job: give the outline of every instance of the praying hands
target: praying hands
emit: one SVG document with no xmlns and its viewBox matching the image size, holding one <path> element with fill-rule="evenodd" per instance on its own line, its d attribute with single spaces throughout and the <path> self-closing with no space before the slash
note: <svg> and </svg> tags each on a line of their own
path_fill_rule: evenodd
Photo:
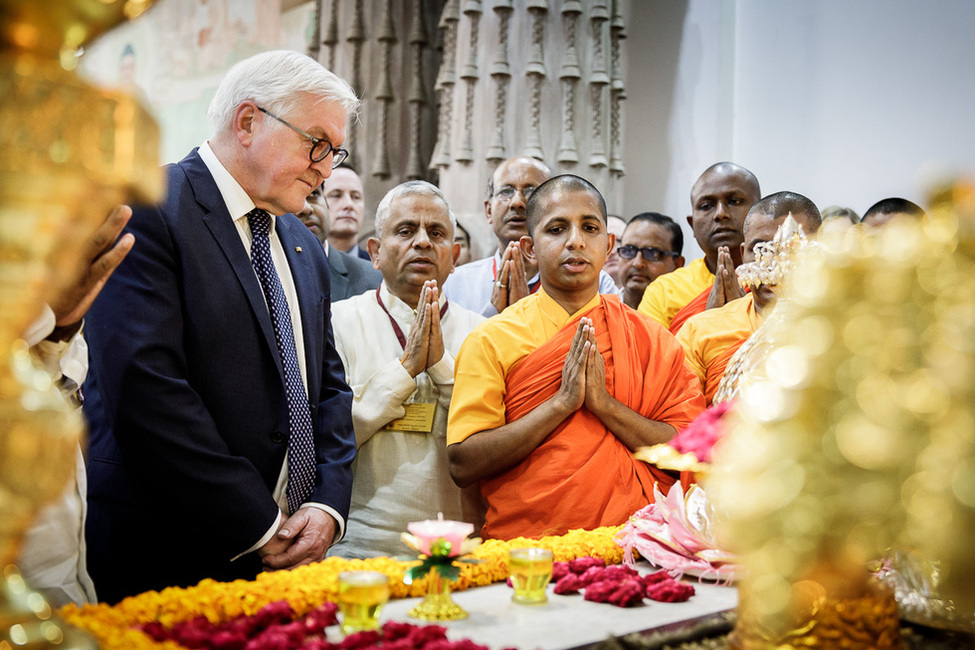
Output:
<svg viewBox="0 0 975 650">
<path fill-rule="evenodd" d="M 529 295 L 529 291 L 523 254 L 517 241 L 511 241 L 502 254 L 500 267 L 497 273 L 497 279 L 492 290 L 491 302 L 499 313 L 519 300 Z"/>
<path fill-rule="evenodd" d="M 442 359 L 444 353 L 444 344 L 440 318 L 439 291 L 436 280 L 427 280 L 422 288 L 416 310 L 416 316 L 407 338 L 401 363 L 413 378 Z"/>
<path fill-rule="evenodd" d="M 721 307 L 728 303 L 745 296 L 745 292 L 738 281 L 734 264 L 727 246 L 720 246 L 718 250 L 718 257 L 714 277 L 714 283 L 707 301 L 706 309 Z"/>
</svg>

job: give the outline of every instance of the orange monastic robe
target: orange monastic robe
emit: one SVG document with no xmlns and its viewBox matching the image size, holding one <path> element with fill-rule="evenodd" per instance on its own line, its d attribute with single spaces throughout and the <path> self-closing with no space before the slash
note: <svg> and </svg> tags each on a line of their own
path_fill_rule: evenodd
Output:
<svg viewBox="0 0 975 650">
<path fill-rule="evenodd" d="M 706 311 L 708 299 L 712 288 L 710 287 L 703 291 L 686 305 L 677 312 L 670 324 L 669 330 L 672 334 L 676 335 L 687 320 L 693 316 Z"/>
<path fill-rule="evenodd" d="M 684 349 L 687 366 L 698 376 L 708 407 L 711 403 L 731 358 L 738 349 L 763 322 L 763 317 L 757 312 L 751 294 L 718 308 L 709 310 L 688 319 L 677 335 L 677 339 Z"/>
<path fill-rule="evenodd" d="M 710 290 L 714 282 L 714 274 L 707 268 L 705 259 L 701 258 L 693 261 L 689 264 L 672 272 L 661 275 L 648 285 L 639 306 L 638 311 L 648 316 L 668 329 L 677 313 L 704 290 Z"/>
<path fill-rule="evenodd" d="M 695 378 L 684 365 L 681 348 L 666 330 L 621 304 L 617 296 L 599 295 L 579 312 L 569 315 L 542 291 L 523 300 L 476 328 L 457 356 L 455 384 L 448 426 L 448 444 L 518 419 L 555 394 L 560 385 L 563 362 L 581 317 L 593 319 L 598 348 L 605 361 L 607 389 L 615 398 L 650 419 L 667 423 L 680 430 L 703 410 L 703 400 Z M 521 463 L 480 484 L 488 508 L 481 536 L 492 538 L 535 537 L 622 523 L 634 512 L 652 501 L 654 480 L 662 479 L 666 489 L 677 479 L 634 459 L 631 452 L 584 406 L 564 421 Z M 544 340 L 545 333 L 557 325 L 558 329 Z M 504 401 L 499 405 L 491 399 L 499 394 Z"/>
</svg>

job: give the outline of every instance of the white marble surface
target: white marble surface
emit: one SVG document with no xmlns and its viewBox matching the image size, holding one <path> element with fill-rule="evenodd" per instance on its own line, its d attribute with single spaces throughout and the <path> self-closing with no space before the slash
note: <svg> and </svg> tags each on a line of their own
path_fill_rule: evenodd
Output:
<svg viewBox="0 0 975 650">
<path fill-rule="evenodd" d="M 606 604 L 585 601 L 582 595 L 553 595 L 551 583 L 548 588 L 548 604 L 525 606 L 511 602 L 512 590 L 503 583 L 452 594 L 454 601 L 469 613 L 469 618 L 440 624 L 446 626 L 451 639 L 467 638 L 496 650 L 505 648 L 557 650 L 600 641 L 612 635 L 622 635 L 694 618 L 733 608 L 737 605 L 737 589 L 732 586 L 722 586 L 686 578 L 696 589 L 696 594 L 686 603 L 659 603 L 645 599 L 642 606 L 621 608 Z M 420 624 L 425 623 L 408 617 L 407 613 L 420 599 L 392 600 L 383 610 L 381 621 L 395 620 Z"/>
</svg>

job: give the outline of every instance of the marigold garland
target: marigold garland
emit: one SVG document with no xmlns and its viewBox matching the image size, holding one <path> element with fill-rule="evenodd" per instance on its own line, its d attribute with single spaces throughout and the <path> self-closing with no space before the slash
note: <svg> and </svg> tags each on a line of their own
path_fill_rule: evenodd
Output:
<svg viewBox="0 0 975 650">
<path fill-rule="evenodd" d="M 205 580 L 193 587 L 151 591 L 128 598 L 114 606 L 103 604 L 82 606 L 68 605 L 59 612 L 70 623 L 84 629 L 94 636 L 104 650 L 123 649 L 186 650 L 172 642 L 158 643 L 135 627 L 155 620 L 166 626 L 202 615 L 212 622 L 219 623 L 241 615 L 252 615 L 271 602 L 286 600 L 300 616 L 328 601 L 335 601 L 338 573 L 348 570 L 370 570 L 383 572 L 391 578 L 391 599 L 425 596 L 428 580 L 424 578 L 407 585 L 403 583 L 404 572 L 416 563 L 384 557 L 361 560 L 349 560 L 333 557 L 318 563 L 287 571 L 262 573 L 253 581 L 240 580 L 227 583 Z M 456 591 L 506 580 L 508 575 L 508 551 L 513 548 L 538 547 L 552 549 L 555 561 L 565 561 L 588 556 L 604 559 L 607 564 L 620 564 L 623 559 L 623 551 L 613 539 L 623 526 L 597 528 L 591 531 L 574 530 L 562 536 L 551 536 L 538 539 L 516 538 L 508 541 L 488 540 L 469 555 L 481 563 L 462 565 L 460 576 L 451 588 Z"/>
</svg>

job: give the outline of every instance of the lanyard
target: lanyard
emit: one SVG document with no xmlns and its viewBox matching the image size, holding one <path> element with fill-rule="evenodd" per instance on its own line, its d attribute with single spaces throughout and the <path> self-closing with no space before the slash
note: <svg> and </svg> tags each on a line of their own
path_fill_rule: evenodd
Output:
<svg viewBox="0 0 975 650">
<path fill-rule="evenodd" d="M 540 280 L 533 283 L 528 283 L 529 294 L 533 294 L 537 292 L 541 285 Z M 498 276 L 497 265 L 497 256 L 492 259 L 492 269 L 493 281 L 497 281 Z"/>
<path fill-rule="evenodd" d="M 381 299 L 379 287 L 376 291 L 377 303 L 386 314 L 389 319 L 397 339 L 405 352 L 406 338 L 401 328 L 391 315 Z M 445 300 L 443 305 L 440 310 L 440 317 L 442 320 L 449 306 L 449 301 Z"/>
</svg>

